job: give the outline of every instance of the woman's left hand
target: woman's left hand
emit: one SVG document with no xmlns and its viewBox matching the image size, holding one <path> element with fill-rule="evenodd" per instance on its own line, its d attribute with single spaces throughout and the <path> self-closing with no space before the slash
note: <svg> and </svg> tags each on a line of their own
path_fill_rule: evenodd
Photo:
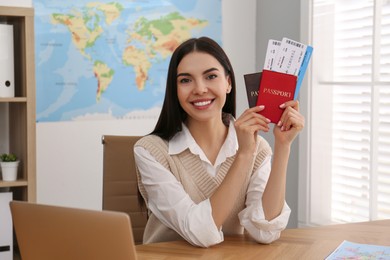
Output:
<svg viewBox="0 0 390 260">
<path fill-rule="evenodd" d="M 299 103 L 297 100 L 294 100 L 283 103 L 280 107 L 285 109 L 280 119 L 279 123 L 274 126 L 273 132 L 275 137 L 275 141 L 278 141 L 285 144 L 291 144 L 300 131 L 302 130 L 304 126 L 305 120 L 303 116 L 299 111 Z"/>
</svg>

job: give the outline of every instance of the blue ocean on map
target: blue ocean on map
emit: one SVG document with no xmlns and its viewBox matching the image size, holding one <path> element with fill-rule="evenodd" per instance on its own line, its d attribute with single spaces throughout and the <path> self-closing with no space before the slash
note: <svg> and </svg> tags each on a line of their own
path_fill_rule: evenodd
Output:
<svg viewBox="0 0 390 260">
<path fill-rule="evenodd" d="M 164 97 L 168 64 L 173 50 L 178 44 L 191 37 L 209 36 L 222 45 L 221 0 L 200 0 L 182 1 L 178 0 L 136 1 L 61 1 L 57 0 L 53 1 L 33 0 L 35 11 L 35 49 L 37 98 L 36 107 L 37 122 L 53 122 L 62 121 L 124 119 L 133 117 L 158 116 Z"/>
</svg>

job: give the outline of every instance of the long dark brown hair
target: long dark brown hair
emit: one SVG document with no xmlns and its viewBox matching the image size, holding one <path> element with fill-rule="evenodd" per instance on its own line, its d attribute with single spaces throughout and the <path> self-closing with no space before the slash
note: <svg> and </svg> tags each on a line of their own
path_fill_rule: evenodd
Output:
<svg viewBox="0 0 390 260">
<path fill-rule="evenodd" d="M 161 112 L 159 118 L 155 127 L 151 134 L 154 134 L 166 140 L 170 140 L 176 133 L 182 130 L 182 124 L 188 116 L 179 103 L 177 92 L 177 68 L 183 57 L 192 52 L 201 52 L 209 54 L 219 61 L 225 70 L 225 74 L 229 76 L 231 80 L 231 91 L 227 94 L 226 101 L 221 111 L 230 114 L 235 118 L 236 110 L 236 88 L 234 72 L 228 57 L 224 51 L 217 42 L 207 37 L 203 37 L 199 38 L 192 38 L 184 42 L 179 46 L 174 51 L 170 61 L 167 79 L 165 96 Z"/>
</svg>

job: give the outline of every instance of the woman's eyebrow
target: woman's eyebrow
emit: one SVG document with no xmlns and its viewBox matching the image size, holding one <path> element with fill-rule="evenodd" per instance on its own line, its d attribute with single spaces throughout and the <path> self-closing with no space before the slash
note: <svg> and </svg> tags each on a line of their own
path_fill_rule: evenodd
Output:
<svg viewBox="0 0 390 260">
<path fill-rule="evenodd" d="M 215 70 L 219 71 L 218 70 L 218 69 L 213 67 L 213 68 L 208 69 L 206 70 L 202 73 L 203 75 Z M 178 76 L 176 77 L 185 76 L 191 76 L 191 74 L 189 73 L 180 73 L 176 75 Z"/>
<path fill-rule="evenodd" d="M 212 71 L 217 70 L 218 72 L 218 69 L 213 67 L 214 68 L 207 69 L 207 70 L 202 73 L 205 74 L 206 74 Z"/>
<path fill-rule="evenodd" d="M 185 76 L 191 76 L 191 74 L 189 73 L 180 73 L 176 75 L 178 76 L 176 77 Z"/>
</svg>

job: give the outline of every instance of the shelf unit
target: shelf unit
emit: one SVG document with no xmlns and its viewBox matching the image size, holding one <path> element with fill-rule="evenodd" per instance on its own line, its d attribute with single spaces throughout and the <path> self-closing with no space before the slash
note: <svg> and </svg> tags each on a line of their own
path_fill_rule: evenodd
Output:
<svg viewBox="0 0 390 260">
<path fill-rule="evenodd" d="M 20 161 L 18 171 L 18 180 L 10 182 L 0 180 L 0 191 L 12 191 L 14 200 L 22 200 L 32 202 L 36 202 L 36 105 L 35 89 L 34 32 L 34 8 L 0 6 L 0 23 L 5 24 L 12 24 L 14 31 L 14 56 L 15 94 L 14 98 L 0 98 L 0 153 L 9 152 L 15 153 L 19 157 Z"/>
</svg>

